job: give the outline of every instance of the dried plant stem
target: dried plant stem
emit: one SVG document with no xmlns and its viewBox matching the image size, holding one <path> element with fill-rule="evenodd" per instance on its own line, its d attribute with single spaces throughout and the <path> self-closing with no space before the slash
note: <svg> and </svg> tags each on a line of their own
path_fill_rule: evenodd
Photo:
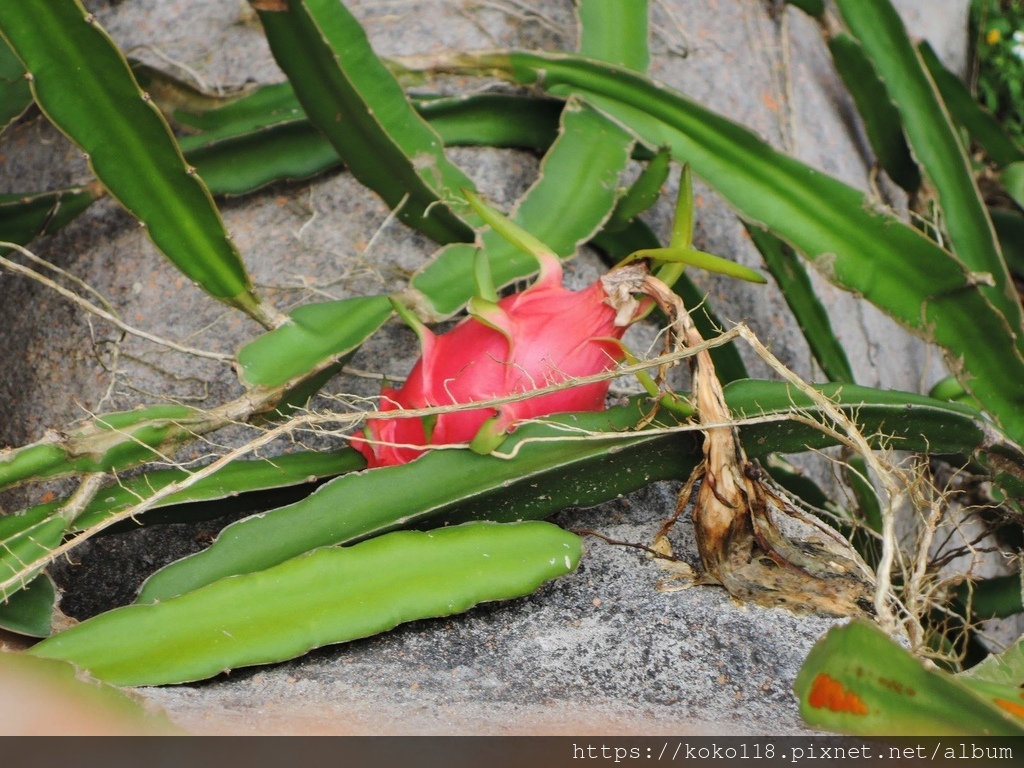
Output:
<svg viewBox="0 0 1024 768">
<path fill-rule="evenodd" d="M 904 485 L 889 464 L 883 462 L 856 425 L 835 403 L 806 383 L 772 354 L 746 326 L 738 326 L 739 334 L 765 362 L 785 380 L 813 401 L 832 424 L 820 424 L 823 431 L 839 437 L 862 457 L 879 480 L 886 495 L 883 513 L 882 551 L 875 575 L 874 609 L 878 620 L 887 632 L 896 633 L 897 619 L 893 610 L 894 589 L 892 583 L 892 573 L 899 547 L 896 530 L 896 514 L 906 500 Z M 912 621 L 919 626 L 917 619 Z"/>
<path fill-rule="evenodd" d="M 931 601 L 925 588 L 932 546 L 938 528 L 943 519 L 946 506 L 940 503 L 930 503 L 929 499 L 921 498 L 919 503 L 914 503 L 915 509 L 928 509 L 916 547 L 916 555 L 911 573 L 904 588 L 904 596 L 909 616 L 915 618 L 907 629 L 912 648 L 922 647 L 925 642 L 924 632 L 919 618 L 927 613 Z"/>
<path fill-rule="evenodd" d="M 115 315 L 62 286 L 35 270 L 0 256 L 0 265 L 14 273 L 31 278 L 62 296 L 86 311 L 99 317 L 128 334 L 132 335 L 188 355 L 225 362 L 233 362 L 233 356 L 179 344 L 175 342 L 155 335 L 129 325 Z M 0 242 L 0 247 L 14 249 L 36 262 L 42 262 L 39 258 L 20 245 L 8 242 Z"/>
<path fill-rule="evenodd" d="M 28 259 L 33 262 L 44 268 L 54 272 L 93 296 L 94 296 L 101 306 L 112 314 L 117 315 L 116 310 L 102 294 L 86 282 L 77 276 L 58 266 L 41 258 L 37 255 L 26 249 L 20 247 L 19 252 Z"/>
<path fill-rule="evenodd" d="M 297 422 L 304 421 L 300 417 L 268 431 L 242 446 L 229 452 L 202 468 L 197 470 L 181 481 L 168 484 L 137 504 L 120 512 L 111 515 L 102 521 L 84 529 L 49 552 L 24 566 L 21 572 L 12 575 L 0 583 L 0 594 L 5 594 L 7 589 L 23 581 L 25 573 L 32 573 L 49 564 L 78 545 L 116 523 L 132 518 L 152 508 L 169 496 L 184 490 L 203 479 L 212 475 L 230 463 L 254 452 L 295 428 Z"/>
<path fill-rule="evenodd" d="M 692 400 L 702 433 L 704 459 L 693 475 L 702 478 L 693 509 L 694 531 L 702 563 L 709 578 L 723 585 L 735 599 L 807 612 L 844 616 L 862 614 L 870 605 L 871 572 L 848 543 L 821 522 L 814 523 L 763 481 L 760 468 L 749 461 L 704 341 L 678 295 L 650 273 L 646 263 L 630 263 L 601 278 L 613 306 L 621 312 L 637 302 L 634 296 L 641 293 L 656 302 L 671 322 L 671 338 L 676 349 L 698 350 L 691 358 Z M 838 407 L 775 361 L 786 372 L 786 379 L 844 418 Z M 783 519 L 799 520 L 810 535 L 795 539 L 779 525 Z M 763 356 L 774 359 L 744 325 L 733 329 Z M 693 484 L 689 482 L 680 496 L 677 512 L 688 503 Z"/>
<path fill-rule="evenodd" d="M 58 514 L 70 525 L 80 516 L 102 487 L 107 477 L 106 473 L 98 472 L 86 475 L 76 490 L 60 508 Z"/>
</svg>

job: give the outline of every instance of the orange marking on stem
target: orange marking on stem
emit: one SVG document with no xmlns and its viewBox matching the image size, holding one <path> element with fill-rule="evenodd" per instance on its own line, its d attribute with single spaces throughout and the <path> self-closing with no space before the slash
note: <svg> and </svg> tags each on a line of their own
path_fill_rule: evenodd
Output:
<svg viewBox="0 0 1024 768">
<path fill-rule="evenodd" d="M 864 701 L 852 691 L 848 690 L 838 681 L 824 673 L 819 673 L 812 683 L 808 699 L 809 704 L 816 709 L 827 709 L 834 712 L 848 713 L 855 715 L 866 715 L 869 711 Z"/>
<path fill-rule="evenodd" d="M 1014 702 L 999 698 L 995 698 L 994 702 L 997 706 L 1019 718 L 1024 719 L 1024 705 Z"/>
</svg>

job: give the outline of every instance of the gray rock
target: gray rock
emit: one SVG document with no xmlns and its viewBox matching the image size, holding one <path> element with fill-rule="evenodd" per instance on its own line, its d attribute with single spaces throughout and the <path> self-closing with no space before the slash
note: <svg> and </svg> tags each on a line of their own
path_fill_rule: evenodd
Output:
<svg viewBox="0 0 1024 768">
<path fill-rule="evenodd" d="M 666 593 L 657 586 L 666 573 L 639 551 L 590 538 L 581 570 L 523 600 L 480 608 L 463 617 L 410 624 L 384 636 L 318 651 L 283 665 L 235 672 L 210 683 L 145 691 L 185 727 L 200 732 L 467 733 L 797 733 L 803 730 L 790 687 L 804 657 L 831 622 L 736 604 L 713 586 Z M 774 15 L 767 4 L 730 0 L 661 0 L 653 3 L 652 75 L 758 132 L 775 146 L 866 190 L 870 153 L 812 22 L 791 9 Z M 167 352 L 94 323 L 44 288 L 5 274 L 3 344 L 10 362 L 0 374 L 0 441 L 18 445 L 88 414 L 164 400 L 218 403 L 241 393 L 229 367 Z M 433 249 L 426 239 L 386 221 L 388 212 L 375 196 L 342 172 L 306 184 L 282 185 L 221 205 L 228 226 L 260 288 L 282 311 L 315 298 L 394 290 Z M 155 333 L 230 353 L 260 329 L 207 297 L 165 262 L 126 214 L 104 202 L 58 235 L 33 245 L 39 254 L 88 281 L 112 301 L 127 321 Z M 88 3 L 121 46 L 163 68 L 174 64 L 212 88 L 281 77 L 245 3 L 234 0 L 148 0 L 111 4 L 95 1 Z M 501 46 L 571 49 L 575 34 L 570 0 L 519 3 L 349 2 L 382 55 Z M 71 594 L 65 608 L 84 615 L 129 600 L 142 575 L 198 545 L 195 531 L 153 530 L 123 540 L 89 544 L 60 574 Z M 873 308 L 817 280 L 862 383 L 920 391 L 939 376 L 934 354 Z M 777 290 L 698 275 L 722 317 L 747 323 L 797 373 L 814 378 L 812 359 Z M 17 125 L 4 150 L 3 191 L 44 189 L 88 178 L 76 149 L 38 120 Z M 674 486 L 658 486 L 588 512 L 566 511 L 558 520 L 569 528 L 595 529 L 612 539 L 646 544 L 674 507 Z M 452 154 L 493 201 L 509 205 L 530 183 L 537 161 L 528 153 L 463 149 Z M 926 35 L 955 68 L 964 66 L 966 0 L 946 0 L 939 11 L 927 0 L 897 2 L 915 34 Z M 727 205 L 702 184 L 698 189 L 697 247 L 758 267 L 759 258 Z M 416 354 L 411 333 L 391 326 L 364 347 L 354 365 L 394 374 L 406 373 Z M 671 190 L 652 213 L 652 222 L 665 233 L 674 197 Z M 346 378 L 334 390 L 372 395 L 376 383 Z M 686 522 L 678 524 L 676 546 L 696 561 Z M 747 355 L 753 374 L 766 374 L 763 363 Z M 582 256 L 581 275 L 596 268 Z"/>
</svg>

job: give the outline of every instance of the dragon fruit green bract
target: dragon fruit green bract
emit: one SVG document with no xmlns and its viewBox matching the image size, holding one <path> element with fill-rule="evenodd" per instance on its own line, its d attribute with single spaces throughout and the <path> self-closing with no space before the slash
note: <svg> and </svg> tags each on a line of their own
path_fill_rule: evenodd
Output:
<svg viewBox="0 0 1024 768">
<path fill-rule="evenodd" d="M 425 328 L 421 330 L 422 353 L 401 390 L 383 387 L 380 410 L 391 411 L 477 402 L 529 391 L 573 378 L 596 374 L 613 368 L 623 355 L 619 340 L 628 324 L 616 324 L 617 315 L 600 280 L 579 293 L 563 287 L 561 265 L 554 256 L 543 259 L 540 277 L 529 289 L 486 305 L 486 309 L 467 318 L 446 334 L 435 335 Z M 365 455 L 370 468 L 407 463 L 425 452 L 428 446 L 470 442 L 485 425 L 496 434 L 507 434 L 522 420 L 561 412 L 602 410 L 609 380 L 572 387 L 499 406 L 443 413 L 425 422 L 422 418 L 389 418 L 368 420 L 365 430 L 354 436 L 351 443 Z"/>
</svg>

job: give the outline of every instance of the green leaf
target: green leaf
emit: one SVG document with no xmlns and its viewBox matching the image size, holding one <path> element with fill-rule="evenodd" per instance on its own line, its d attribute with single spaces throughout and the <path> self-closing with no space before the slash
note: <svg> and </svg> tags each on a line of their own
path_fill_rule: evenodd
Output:
<svg viewBox="0 0 1024 768">
<path fill-rule="evenodd" d="M 206 112 L 214 112 L 228 105 L 246 98 L 258 91 L 278 87 L 271 85 L 260 86 L 250 83 L 234 89 L 218 88 L 215 92 L 203 89 L 191 81 L 187 81 L 170 73 L 129 57 L 128 60 L 137 83 L 150 95 L 168 121 L 178 128 L 186 121 L 178 121 L 175 116 L 179 114 L 190 116 L 196 115 L 200 121 Z"/>
<path fill-rule="evenodd" d="M 745 224 L 746 230 L 763 257 L 766 265 L 780 288 L 816 360 L 828 378 L 833 381 L 853 383 L 855 379 L 842 345 L 833 332 L 827 311 L 818 299 L 804 267 L 788 244 L 759 227 Z"/>
<path fill-rule="evenodd" d="M 582 56 L 599 60 L 639 72 L 646 72 L 649 64 L 648 38 L 648 0 L 579 0 L 576 6 L 580 32 L 579 52 Z"/>
<path fill-rule="evenodd" d="M 29 514 L 0 516 L 0 584 L 10 585 L 0 587 L 0 603 L 4 603 L 13 595 L 33 582 L 40 569 L 32 566 L 41 556 L 45 556 L 62 541 L 67 524 L 60 516 L 50 516 L 50 509 L 38 508 Z"/>
<path fill-rule="evenodd" d="M 412 105 L 440 136 L 444 144 L 528 147 L 544 149 L 554 141 L 562 105 L 558 100 L 497 93 L 480 93 L 446 97 L 412 96 Z M 253 133 L 284 124 L 310 122 L 290 82 L 258 86 L 244 95 L 230 97 L 220 106 L 191 109 L 179 107 L 177 97 L 165 102 L 155 93 L 154 98 L 175 122 L 197 133 L 183 137 L 181 145 L 208 144 Z M 322 140 L 330 146 L 329 140 L 321 134 Z"/>
<path fill-rule="evenodd" d="M 242 195 L 279 180 L 302 180 L 343 164 L 331 142 L 305 118 L 253 129 L 230 126 L 238 134 L 230 134 L 226 127 L 215 140 L 205 133 L 181 138 L 180 142 L 188 161 L 197 167 L 214 195 Z M 561 103 L 553 100 L 539 100 L 495 94 L 484 94 L 471 97 L 433 100 L 416 104 L 418 111 L 426 117 L 446 145 L 480 145 L 545 149 L 555 140 Z"/>
<path fill-rule="evenodd" d="M 628 134 L 588 107 L 570 101 L 563 113 L 559 137 L 543 159 L 539 177 L 519 202 L 511 218 L 513 222 L 533 235 L 560 257 L 572 255 L 578 245 L 591 237 L 610 215 L 615 203 L 619 176 L 628 164 L 632 141 Z M 460 244 L 442 249 L 414 275 L 411 285 L 439 318 L 451 315 L 467 302 L 474 292 L 473 265 L 476 245 Z M 498 288 L 537 271 L 536 260 L 513 245 L 495 231 L 487 230 L 480 237 L 491 264 L 491 273 Z"/>
<path fill-rule="evenodd" d="M 0 628 L 19 634 L 31 637 L 45 637 L 50 635 L 52 630 L 52 619 L 57 596 L 55 587 L 49 577 L 44 574 L 37 577 L 24 588 L 9 596 L 5 602 L 0 602 Z"/>
<path fill-rule="evenodd" d="M 438 134 L 445 146 L 482 146 L 516 148 L 529 148 L 546 151 L 557 138 L 562 105 L 558 100 L 493 93 L 483 93 L 445 98 L 416 100 L 413 105 Z"/>
<path fill-rule="evenodd" d="M 246 99 L 261 96 L 259 91 L 229 106 L 235 110 L 228 116 L 219 111 L 204 113 L 203 124 L 212 126 L 210 132 L 181 137 L 179 142 L 189 163 L 196 166 L 214 195 L 238 195 L 251 192 L 275 181 L 305 179 L 330 169 L 341 167 L 342 161 L 331 142 L 305 118 L 296 100 L 294 104 L 302 117 L 298 119 L 280 119 L 293 113 L 270 100 L 249 104 Z M 414 105 L 438 133 L 445 145 L 479 145 L 547 149 L 556 137 L 561 102 L 497 94 L 480 95 L 418 102 Z"/>
<path fill-rule="evenodd" d="M 0 194 L 0 241 L 26 245 L 37 237 L 57 231 L 82 212 L 101 194 L 100 190 L 88 187 L 73 187 L 52 192 L 21 194 Z M 10 248 L 0 247 L 0 255 L 9 252 Z"/>
<path fill-rule="evenodd" d="M 990 214 L 1000 240 L 1007 263 L 1012 273 L 1020 278 L 1024 278 L 1024 215 L 1017 212 L 997 209 L 990 209 Z"/>
<path fill-rule="evenodd" d="M 366 462 L 359 453 L 348 447 L 339 451 L 325 452 L 304 451 L 272 458 L 234 461 L 214 473 L 162 499 L 141 516 L 106 529 L 106 534 L 139 526 L 206 518 L 267 507 L 265 491 L 285 489 L 364 468 Z M 76 519 L 71 530 L 80 531 L 101 524 L 108 518 L 142 501 L 171 484 L 186 480 L 195 470 L 167 469 L 152 471 L 101 490 Z M 217 502 L 213 504 L 202 504 L 198 502 Z"/>
<path fill-rule="evenodd" d="M 75 0 L 27 0 L 0 6 L 0 31 L 30 74 L 33 97 L 50 120 L 87 154 L 92 169 L 114 197 L 144 224 L 151 239 L 180 270 L 214 296 L 248 312 L 266 324 L 268 310 L 256 299 L 238 252 L 229 239 L 208 190 L 184 160 L 163 117 L 137 85 L 122 54 L 92 16 Z"/>
<path fill-rule="evenodd" d="M 410 105 L 397 81 L 374 54 L 364 32 L 345 6 L 336 0 L 291 0 L 287 3 L 254 3 L 275 58 L 288 77 L 308 117 L 328 138 L 355 178 L 378 193 L 402 221 L 443 243 L 472 241 L 473 229 L 446 201 L 461 189 L 472 186 L 470 179 L 446 159 L 440 138 Z"/>
<path fill-rule="evenodd" d="M 17 57 L 0 36 L 0 134 L 32 105 L 31 91 L 25 76 L 25 71 Z"/>
<path fill-rule="evenodd" d="M 888 448 L 935 455 L 972 456 L 990 474 L 995 483 L 1011 495 L 1024 497 L 1024 453 L 1020 446 L 992 428 L 991 424 L 980 412 L 968 406 L 904 392 L 880 390 L 844 383 L 816 385 L 815 389 L 842 406 L 871 440 L 884 439 Z M 726 400 L 734 416 L 741 418 L 784 412 L 790 408 L 818 410 L 810 398 L 783 382 L 770 382 L 748 379 L 731 383 L 725 389 Z M 795 453 L 823 448 L 834 443 L 824 433 L 801 426 L 791 420 L 744 427 L 741 433 L 748 453 L 755 456 L 766 452 Z"/>
<path fill-rule="evenodd" d="M 777 454 L 771 454 L 761 461 L 762 467 L 776 484 L 811 507 L 821 510 L 835 509 L 836 506 L 815 481 L 805 475 L 803 470 L 787 461 Z"/>
<path fill-rule="evenodd" d="M 945 227 L 955 253 L 970 270 L 991 275 L 992 285 L 981 285 L 980 289 L 1016 335 L 1017 351 L 1024 350 L 1024 313 L 1004 262 L 972 172 L 970 161 L 924 63 L 910 40 L 899 16 L 888 0 L 837 0 L 836 5 L 853 34 L 857 37 L 899 109 L 907 135 L 914 153 L 934 187 L 944 216 Z"/>
<path fill-rule="evenodd" d="M 578 537 L 543 521 L 506 525 L 479 523 L 427 532 L 399 531 L 347 548 L 322 548 L 261 572 L 226 580 L 155 605 L 132 605 L 99 615 L 31 648 L 30 655 L 71 661 L 97 678 L 119 685 L 155 685 L 202 679 L 241 666 L 271 663 L 299 656 L 312 648 L 353 640 L 386 631 L 403 622 L 464 612 L 480 602 L 515 598 L 532 593 L 546 581 L 571 572 L 578 563 L 582 548 Z"/>
<path fill-rule="evenodd" d="M 1014 644 L 997 654 L 991 654 L 984 660 L 970 669 L 960 673 L 957 677 L 964 681 L 981 681 L 1018 688 L 1024 685 L 1024 638 L 1019 638 Z M 1017 581 L 1018 595 L 1018 601 L 1020 596 L 1020 575 L 1012 577 Z"/>
<path fill-rule="evenodd" d="M 1024 378 L 1024 362 L 1011 327 L 981 291 L 984 275 L 973 274 L 947 252 L 891 215 L 879 213 L 862 193 L 772 149 L 750 131 L 637 74 L 569 55 L 515 52 L 494 54 L 461 54 L 444 63 L 441 69 L 464 74 L 499 73 L 525 85 L 539 82 L 554 95 L 577 94 L 634 131 L 651 146 L 671 145 L 676 161 L 687 162 L 750 222 L 762 224 L 808 257 L 832 282 L 861 294 L 920 335 L 946 348 L 957 360 L 957 373 L 975 396 L 1018 442 L 1024 440 L 1024 390 L 1016 384 Z"/>
<path fill-rule="evenodd" d="M 877 494 L 869 479 L 866 463 L 861 455 L 849 459 L 846 463 L 844 476 L 852 492 L 856 507 L 857 517 L 862 521 L 873 531 L 881 534 L 883 527 L 883 514 Z"/>
<path fill-rule="evenodd" d="M 975 582 L 964 582 L 954 590 L 954 594 L 960 604 L 970 610 L 972 615 L 982 620 L 994 618 L 1006 618 L 1024 611 L 1023 587 L 1020 574 L 1012 574 L 1007 576 L 991 578 Z"/>
<path fill-rule="evenodd" d="M 856 455 L 849 458 L 844 463 L 842 476 L 851 492 L 854 505 L 851 516 L 860 526 L 847 526 L 853 529 L 845 533 L 857 551 L 872 568 L 877 567 L 881 556 L 881 543 L 877 537 L 872 536 L 870 532 L 881 533 L 883 529 L 883 516 L 881 504 L 876 491 L 870 480 L 866 462 L 863 456 Z"/>
<path fill-rule="evenodd" d="M 214 195 L 243 195 L 277 181 L 304 180 L 342 164 L 334 148 L 320 132 L 307 121 L 300 120 L 282 123 L 250 132 L 211 141 L 207 134 L 182 137 L 180 143 L 189 163 L 195 166 Z"/>
<path fill-rule="evenodd" d="M 823 17 L 825 10 L 823 0 L 786 0 L 787 4 L 791 5 L 800 9 L 811 16 L 818 17 Z"/>
<path fill-rule="evenodd" d="M 68 460 L 68 454 L 54 443 L 40 442 L 17 449 L 0 452 L 0 487 L 7 487 L 33 477 L 43 477 L 65 471 L 72 472 L 72 468 L 63 469 Z"/>
<path fill-rule="evenodd" d="M 980 695 L 952 675 L 937 669 L 929 669 L 869 621 L 858 619 L 845 626 L 833 628 L 811 651 L 793 686 L 805 721 L 813 727 L 859 735 L 961 735 L 1024 736 L 1024 724 L 1010 715 L 989 697 Z M 1004 694 L 1013 698 L 1008 702 L 1019 707 L 1019 692 L 1007 687 Z"/>
<path fill-rule="evenodd" d="M 646 165 L 639 176 L 620 198 L 606 224 L 605 230 L 620 231 L 626 228 L 632 220 L 655 204 L 660 196 L 661 190 L 669 175 L 671 159 L 671 153 L 663 149 Z"/>
<path fill-rule="evenodd" d="M 911 154 L 904 135 L 900 113 L 861 45 L 855 38 L 844 32 L 839 32 L 828 40 L 828 46 L 835 66 L 850 94 L 863 121 L 866 134 L 880 165 L 894 182 L 911 194 L 916 193 L 921 183 L 920 172 Z"/>
<path fill-rule="evenodd" d="M 283 387 L 280 399 L 275 400 L 273 410 L 254 414 L 252 421 L 257 424 L 261 423 L 278 422 L 295 417 L 308 406 L 310 400 L 332 379 L 341 372 L 351 360 L 356 350 L 354 350 L 323 364 L 312 372 L 304 374 Z"/>
<path fill-rule="evenodd" d="M 53 477 L 67 474 L 101 472 L 125 468 L 160 457 L 162 451 L 194 436 L 197 430 L 207 431 L 228 424 L 222 416 L 219 420 L 202 411 L 184 406 L 153 406 L 130 411 L 97 416 L 55 441 L 48 439 L 0 455 L 0 487 L 10 486 L 31 478 Z"/>
<path fill-rule="evenodd" d="M 1000 168 L 1020 160 L 1024 160 L 1024 152 L 1003 128 L 991 113 L 981 107 L 970 91 L 957 75 L 946 68 L 927 41 L 918 43 L 918 51 L 945 104 L 952 116 L 984 150 L 991 160 Z"/>
<path fill-rule="evenodd" d="M 689 164 L 684 164 L 681 172 L 680 185 L 670 240 L 670 247 L 690 248 L 693 244 L 695 217 L 694 198 L 692 184 L 692 174 Z"/>
<path fill-rule="evenodd" d="M 542 518 L 569 506 L 587 506 L 610 500 L 657 480 L 687 478 L 699 460 L 699 448 L 688 431 L 629 431 L 651 407 L 643 399 L 603 412 L 563 415 L 519 426 L 496 455 L 479 456 L 467 450 L 430 451 L 412 463 L 345 475 L 327 483 L 301 502 L 229 525 L 210 548 L 155 573 L 144 585 L 138 601 L 163 600 L 231 575 L 266 568 L 317 546 L 346 543 L 401 527 L 474 519 L 505 521 Z M 906 393 L 877 391 L 866 387 L 826 385 L 820 389 L 856 417 L 866 435 L 885 434 L 897 449 L 954 453 L 995 450 L 1004 447 L 988 430 L 983 418 L 972 409 Z M 756 457 L 775 451 L 792 453 L 834 445 L 834 439 L 804 423 L 785 419 L 745 425 L 740 431 L 749 455 Z M 748 381 L 734 382 L 725 388 L 726 401 L 737 416 L 757 416 L 791 410 L 790 388 L 780 382 Z M 679 421 L 663 410 L 654 426 L 679 426 Z M 817 412 L 808 397 L 792 397 L 805 412 Z"/>
<path fill-rule="evenodd" d="M 990 422 L 976 410 L 968 406 L 901 392 L 879 390 L 847 384 L 826 384 L 814 388 L 840 405 L 872 441 L 881 439 L 889 449 L 952 456 L 955 463 L 962 465 L 967 457 L 975 460 L 983 472 L 988 472 L 994 484 L 1012 498 L 1024 498 L 1024 453 L 1019 446 L 992 429 Z M 737 418 L 776 414 L 791 408 L 817 410 L 810 398 L 783 383 L 745 380 L 731 383 L 725 390 L 727 402 Z M 835 443 L 822 432 L 795 426 L 795 422 L 786 421 L 744 427 L 741 433 L 748 453 L 755 457 L 765 452 L 795 453 L 827 447 Z M 865 488 L 863 512 L 870 526 L 879 525 L 879 520 Z M 870 557 L 870 551 L 865 545 L 864 554 Z"/>
<path fill-rule="evenodd" d="M 330 364 L 355 349 L 391 316 L 392 305 L 386 296 L 369 296 L 305 305 L 292 311 L 288 322 L 276 329 L 264 334 L 243 347 L 238 354 L 239 371 L 242 380 L 253 386 L 276 387 Z"/>
<path fill-rule="evenodd" d="M 277 180 L 301 180 L 340 165 L 341 161 L 328 139 L 309 122 L 289 82 L 259 86 L 244 94 L 220 98 L 196 92 L 189 86 L 169 78 L 165 73 L 145 68 L 148 89 L 156 88 L 153 99 L 173 121 L 187 130 L 200 132 L 179 137 L 179 143 L 189 163 L 197 167 L 214 195 L 245 194 Z"/>
<path fill-rule="evenodd" d="M 542 276 L 545 268 L 545 259 L 550 256 L 554 256 L 548 246 L 529 232 L 512 221 L 501 212 L 487 204 L 479 195 L 469 190 L 463 190 L 467 201 L 485 224 L 517 249 L 532 256 L 537 260 Z M 489 260 L 481 256 L 479 249 L 474 256 L 474 287 L 480 289 L 481 276 L 486 275 L 489 293 L 497 296 L 491 273 Z"/>
<path fill-rule="evenodd" d="M 233 512 L 249 512 L 293 501 L 295 495 L 282 493 L 285 489 L 365 467 L 365 460 L 354 450 L 347 448 L 336 452 L 302 452 L 274 458 L 232 462 L 214 473 L 160 499 L 144 514 L 105 528 L 103 534 L 129 530 L 141 525 L 209 519 Z M 18 514 L 0 517 L 0 598 L 16 596 L 39 568 L 33 564 L 41 558 L 46 558 L 62 541 L 66 532 L 81 532 L 97 526 L 105 526 L 110 517 L 147 500 L 170 485 L 187 479 L 192 472 L 185 470 L 169 469 L 149 472 L 98 491 L 73 520 L 65 519 L 62 508 L 67 500 L 43 503 Z M 148 439 L 146 428 L 134 432 Z M 36 594 L 34 606 L 43 597 Z"/>
<path fill-rule="evenodd" d="M 970 407 L 901 391 L 884 390 L 844 383 L 816 384 L 814 389 L 841 405 L 846 412 L 856 414 L 856 421 L 866 435 L 882 435 L 890 440 L 889 447 L 895 450 L 919 451 L 935 455 L 958 454 L 968 451 L 1014 450 L 1015 446 L 993 430 L 983 416 Z M 746 379 L 731 383 L 725 389 L 726 400 L 735 417 L 742 418 L 784 412 L 792 408 L 818 410 L 808 396 L 783 382 Z M 773 450 L 783 453 L 797 453 L 824 447 L 834 443 L 827 435 L 792 420 L 764 425 L 748 425 L 742 431 L 745 442 L 771 443 Z M 765 449 L 761 447 L 754 449 L 748 444 L 747 449 L 757 455 Z"/>
<path fill-rule="evenodd" d="M 1006 166 L 1000 174 L 1000 180 L 1007 192 L 1021 208 L 1024 208 L 1024 161 L 1017 161 Z"/>
<path fill-rule="evenodd" d="M 307 119 L 290 81 L 258 86 L 246 94 L 230 97 L 222 103 L 204 101 L 201 105 L 182 104 L 177 90 L 168 98 L 161 98 L 162 93 L 154 94 L 155 100 L 168 111 L 175 122 L 194 130 L 200 131 L 207 141 L 215 141 L 287 122 L 292 122 Z M 148 70 L 150 77 L 164 74 Z"/>
<path fill-rule="evenodd" d="M 967 391 L 955 376 L 948 376 L 935 384 L 928 393 L 930 397 L 938 399 L 960 402 L 980 410 L 980 405 Z"/>
<path fill-rule="evenodd" d="M 692 248 L 671 247 L 665 248 L 658 248 L 633 252 L 631 260 L 640 259 L 648 259 L 657 264 L 666 265 L 692 266 L 710 272 L 763 285 L 768 281 L 759 273 L 736 262 Z"/>
<path fill-rule="evenodd" d="M 201 93 L 159 71 L 135 64 L 134 71 L 164 111 L 177 123 L 201 133 L 183 136 L 179 141 L 188 161 L 197 167 L 213 194 L 245 194 L 277 180 L 305 179 L 342 163 L 331 142 L 309 122 L 290 82 L 260 86 L 245 94 L 217 97 Z M 555 139 L 561 102 L 503 94 L 479 94 L 446 98 L 422 98 L 413 102 L 417 111 L 428 120 L 445 145 L 475 144 L 546 149 Z"/>
</svg>

